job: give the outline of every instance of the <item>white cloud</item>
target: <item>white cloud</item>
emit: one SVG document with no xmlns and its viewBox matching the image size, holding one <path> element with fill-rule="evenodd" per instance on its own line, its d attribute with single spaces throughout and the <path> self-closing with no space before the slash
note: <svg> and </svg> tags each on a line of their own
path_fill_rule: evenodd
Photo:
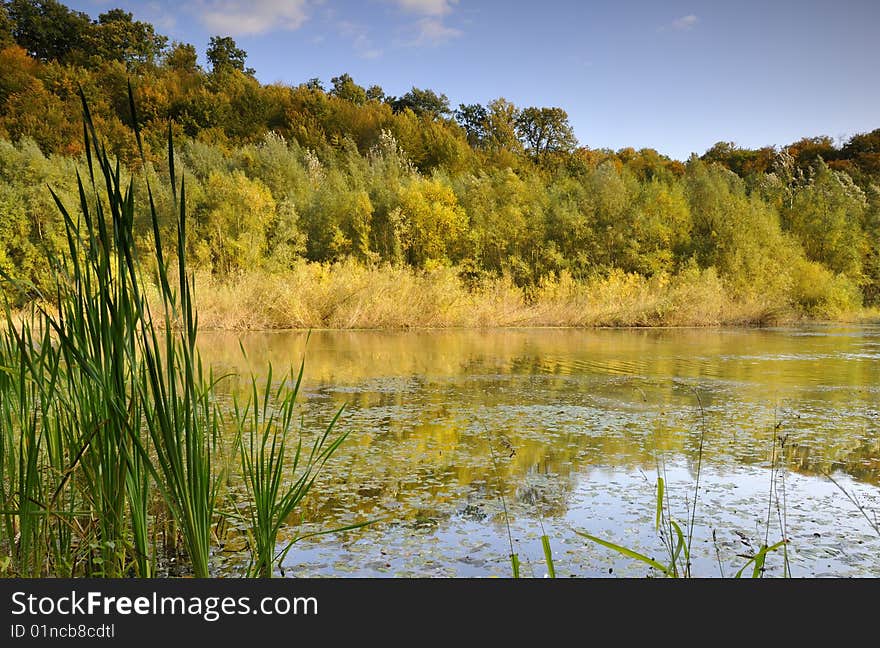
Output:
<svg viewBox="0 0 880 648">
<path fill-rule="evenodd" d="M 192 7 L 199 20 L 209 29 L 223 35 L 251 35 L 280 30 L 291 31 L 298 29 L 308 18 L 308 0 L 197 0 Z"/>
<path fill-rule="evenodd" d="M 299 29 L 319 7 L 324 20 L 337 22 L 341 34 L 350 40 L 355 53 L 361 58 L 374 59 L 382 56 L 382 50 L 373 43 L 365 26 L 337 20 L 337 9 L 322 0 L 192 0 L 188 10 L 208 29 L 216 34 L 236 36 L 254 35 L 275 31 L 293 31 Z M 412 46 L 438 45 L 459 37 L 463 34 L 461 30 L 446 23 L 459 4 L 459 0 L 384 0 L 404 13 L 412 15 L 412 22 L 405 28 L 411 35 L 405 45 Z"/>
<path fill-rule="evenodd" d="M 417 36 L 413 44 L 416 45 L 438 45 L 444 43 L 461 36 L 463 32 L 461 30 L 445 25 L 441 19 L 428 17 L 419 20 L 416 24 L 417 32 Z"/>
<path fill-rule="evenodd" d="M 671 23 L 672 29 L 680 31 L 687 31 L 692 29 L 699 23 L 699 19 L 695 14 L 691 14 L 678 18 Z"/>
<path fill-rule="evenodd" d="M 462 30 L 449 26 L 446 22 L 447 18 L 458 4 L 459 0 L 385 0 L 397 6 L 401 11 L 422 16 L 418 20 L 408 25 L 407 29 L 412 35 L 409 39 L 402 42 L 398 41 L 400 45 L 413 46 L 438 45 L 459 37 L 463 34 Z"/>
<path fill-rule="evenodd" d="M 441 16 L 451 13 L 453 6 L 458 3 L 458 0 L 390 0 L 403 10 L 413 13 L 430 16 Z"/>
</svg>

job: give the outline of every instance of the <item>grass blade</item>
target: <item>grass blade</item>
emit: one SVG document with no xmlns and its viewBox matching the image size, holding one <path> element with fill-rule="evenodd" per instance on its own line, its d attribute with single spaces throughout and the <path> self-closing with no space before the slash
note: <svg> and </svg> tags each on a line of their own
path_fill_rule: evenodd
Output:
<svg viewBox="0 0 880 648">
<path fill-rule="evenodd" d="M 655 530 L 659 530 L 662 518 L 664 489 L 664 481 L 662 477 L 658 476 L 657 483 L 656 513 L 655 524 Z"/>
<path fill-rule="evenodd" d="M 556 577 L 549 538 L 546 534 L 541 536 L 542 545 L 546 564 L 548 569 L 548 575 L 551 579 Z"/>
<path fill-rule="evenodd" d="M 665 575 L 670 575 L 668 568 L 651 558 L 627 548 L 575 529 L 575 533 L 591 541 L 615 551 L 626 557 L 634 559 L 644 563 L 659 571 Z"/>
</svg>

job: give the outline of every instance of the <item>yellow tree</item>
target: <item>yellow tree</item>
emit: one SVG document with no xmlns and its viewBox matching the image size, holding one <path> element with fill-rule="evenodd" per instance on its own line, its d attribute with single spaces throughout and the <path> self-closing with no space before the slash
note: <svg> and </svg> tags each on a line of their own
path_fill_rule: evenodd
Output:
<svg viewBox="0 0 880 648">
<path fill-rule="evenodd" d="M 208 248 L 200 250 L 201 261 L 209 261 L 215 274 L 228 274 L 245 269 L 258 267 L 266 255 L 266 230 L 275 215 L 275 202 L 268 188 L 258 180 L 252 180 L 239 171 L 228 173 L 214 171 L 209 175 L 205 188 L 206 201 L 197 217 L 201 237 Z"/>
<path fill-rule="evenodd" d="M 399 194 L 401 237 L 404 253 L 408 262 L 416 267 L 423 267 L 430 262 L 448 262 L 454 243 L 460 239 L 467 226 L 467 216 L 457 201 L 451 188 L 436 179 L 427 179 L 416 176 L 409 183 L 401 187 Z"/>
</svg>

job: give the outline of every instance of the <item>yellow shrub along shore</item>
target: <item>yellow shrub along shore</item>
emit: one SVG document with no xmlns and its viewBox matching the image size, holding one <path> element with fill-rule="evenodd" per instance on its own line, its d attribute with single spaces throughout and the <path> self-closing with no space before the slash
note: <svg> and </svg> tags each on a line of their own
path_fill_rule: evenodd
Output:
<svg viewBox="0 0 880 648">
<path fill-rule="evenodd" d="M 406 266 L 366 266 L 350 260 L 334 264 L 300 263 L 289 271 L 274 273 L 256 271 L 218 280 L 207 273 L 195 275 L 195 300 L 201 328 L 218 330 L 325 329 L 478 328 L 509 327 L 688 327 L 785 325 L 813 321 L 869 321 L 880 313 L 860 307 L 834 293 L 815 296 L 811 311 L 800 305 L 804 288 L 792 280 L 787 293 L 735 295 L 712 269 L 688 268 L 675 275 L 663 275 L 650 278 L 619 272 L 579 282 L 566 273 L 544 280 L 531 290 L 518 287 L 508 276 L 484 280 L 469 286 L 453 267 L 439 267 L 429 271 L 416 271 Z"/>
</svg>

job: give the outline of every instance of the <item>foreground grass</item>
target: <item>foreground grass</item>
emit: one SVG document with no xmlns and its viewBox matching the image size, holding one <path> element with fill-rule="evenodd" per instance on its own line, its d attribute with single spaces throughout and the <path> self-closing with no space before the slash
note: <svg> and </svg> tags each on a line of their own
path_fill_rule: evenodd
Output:
<svg viewBox="0 0 880 648">
<path fill-rule="evenodd" d="M 444 267 L 425 272 L 402 266 L 366 266 L 351 260 L 330 265 L 302 262 L 287 271 L 270 274 L 258 270 L 221 281 L 206 274 L 196 276 L 200 288 L 196 303 L 203 328 L 227 330 L 298 329 L 315 328 L 341 329 L 552 326 L 556 327 L 707 326 L 748 326 L 793 323 L 808 319 L 854 321 L 870 319 L 870 313 L 824 306 L 808 314 L 795 307 L 786 295 L 734 296 L 713 270 L 688 269 L 676 275 L 649 278 L 622 273 L 580 282 L 565 274 L 530 289 L 519 288 L 508 278 L 485 279 L 469 286 L 454 268 Z"/>
<path fill-rule="evenodd" d="M 134 239 L 135 196 L 132 184 L 123 184 L 119 167 L 110 160 L 95 131 L 83 96 L 85 146 L 88 162 L 85 179 L 77 173 L 79 204 L 76 210 L 52 194 L 64 222 L 67 247 L 60 256 L 46 252 L 55 291 L 26 315 L 8 310 L 0 337 L 0 575 L 27 577 L 152 577 L 170 570 L 209 578 L 213 551 L 231 526 L 246 536 L 251 560 L 248 574 L 270 577 L 291 546 L 276 550 L 276 540 L 286 519 L 300 506 L 323 466 L 346 436 L 332 432 L 339 414 L 304 450 L 300 429 L 294 429 L 297 389 L 257 387 L 229 413 L 220 407 L 217 387 L 221 379 L 202 367 L 197 344 L 199 320 L 194 304 L 193 282 L 182 254 L 173 273 L 166 263 L 152 191 L 147 185 L 153 232 L 153 258 L 147 260 L 158 286 L 148 302 Z M 172 190 L 177 219 L 177 249 L 186 249 L 185 183 L 174 175 L 172 140 L 168 135 Z M 247 499 L 235 501 L 227 488 L 236 482 L 244 482 Z"/>
</svg>

